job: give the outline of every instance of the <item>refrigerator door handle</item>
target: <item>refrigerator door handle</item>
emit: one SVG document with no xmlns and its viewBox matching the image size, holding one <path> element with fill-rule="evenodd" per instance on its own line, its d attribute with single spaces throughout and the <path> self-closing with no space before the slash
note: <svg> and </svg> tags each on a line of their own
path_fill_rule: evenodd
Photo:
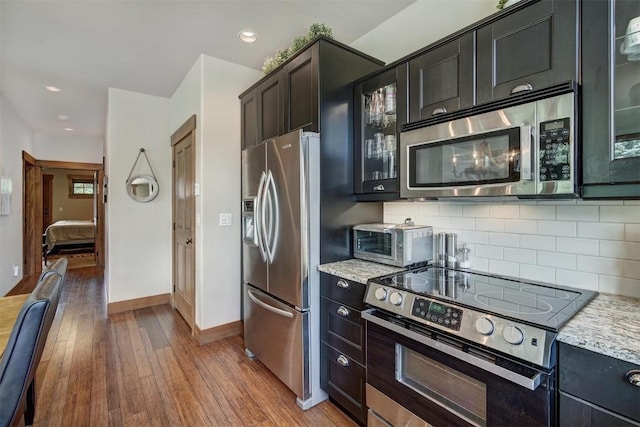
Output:
<svg viewBox="0 0 640 427">
<path fill-rule="evenodd" d="M 252 290 L 247 289 L 248 294 L 251 300 L 256 304 L 267 310 L 284 317 L 293 318 L 293 314 L 289 312 L 272 306 L 256 298 Z"/>
<path fill-rule="evenodd" d="M 262 245 L 261 250 L 264 251 L 265 261 L 270 264 L 272 261 L 269 255 L 269 233 L 270 228 L 267 223 L 267 208 L 268 202 L 270 207 L 268 174 L 264 174 L 264 185 L 261 196 L 260 209 L 260 229 L 262 241 Z"/>
<path fill-rule="evenodd" d="M 270 193 L 272 200 L 273 213 L 270 217 L 271 224 L 270 225 L 270 235 L 271 239 L 267 248 L 271 261 L 273 261 L 275 254 L 279 238 L 280 209 L 277 189 L 275 183 L 272 172 L 268 171 L 268 186 L 270 189 Z"/>
<path fill-rule="evenodd" d="M 267 254 L 265 249 L 264 224 L 262 220 L 263 216 L 261 211 L 261 207 L 263 204 L 263 192 L 265 188 L 266 176 L 264 170 L 261 174 L 257 193 L 255 211 L 255 219 L 256 235 L 261 256 L 263 262 L 267 262 Z"/>
</svg>

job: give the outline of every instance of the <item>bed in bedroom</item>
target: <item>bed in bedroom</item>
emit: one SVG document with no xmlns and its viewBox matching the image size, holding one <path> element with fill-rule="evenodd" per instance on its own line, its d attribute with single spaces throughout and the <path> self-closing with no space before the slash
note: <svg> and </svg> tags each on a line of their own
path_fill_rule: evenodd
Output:
<svg viewBox="0 0 640 427">
<path fill-rule="evenodd" d="M 95 223 L 91 220 L 60 220 L 48 226 L 43 235 L 43 253 L 45 264 L 47 260 L 47 256 L 58 254 L 93 252 L 95 244 Z"/>
</svg>

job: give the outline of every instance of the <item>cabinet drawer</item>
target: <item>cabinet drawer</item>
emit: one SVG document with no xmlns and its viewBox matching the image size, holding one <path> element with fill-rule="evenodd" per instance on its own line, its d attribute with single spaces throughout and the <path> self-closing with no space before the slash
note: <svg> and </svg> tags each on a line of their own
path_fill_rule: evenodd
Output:
<svg viewBox="0 0 640 427">
<path fill-rule="evenodd" d="M 321 300 L 321 339 L 333 347 L 343 352 L 352 358 L 360 362 L 364 362 L 363 355 L 364 355 L 363 348 L 364 338 L 361 315 L 360 311 L 351 308 L 323 297 Z"/>
<path fill-rule="evenodd" d="M 627 373 L 632 370 L 639 370 L 640 366 L 569 345 L 560 342 L 559 349 L 559 389 L 564 392 L 636 421 L 640 421 L 640 387 L 630 384 L 626 377 Z"/>
<path fill-rule="evenodd" d="M 329 346 L 323 344 L 323 357 L 328 369 L 327 376 L 326 390 L 330 397 L 356 418 L 364 424 L 366 420 L 365 389 L 366 377 L 366 371 L 364 367 L 352 359 Z"/>
<path fill-rule="evenodd" d="M 571 427 L 575 426 L 588 427 L 607 427 L 611 426 L 620 427 L 633 427 L 640 426 L 640 423 L 636 423 L 620 417 L 595 405 L 589 403 L 575 398 L 572 396 L 560 391 L 559 396 L 559 404 L 558 425 L 561 427 Z"/>
<path fill-rule="evenodd" d="M 323 273 L 321 273 L 321 295 L 361 311 L 365 308 L 364 299 L 364 294 L 366 289 L 366 285 L 345 279 Z"/>
</svg>

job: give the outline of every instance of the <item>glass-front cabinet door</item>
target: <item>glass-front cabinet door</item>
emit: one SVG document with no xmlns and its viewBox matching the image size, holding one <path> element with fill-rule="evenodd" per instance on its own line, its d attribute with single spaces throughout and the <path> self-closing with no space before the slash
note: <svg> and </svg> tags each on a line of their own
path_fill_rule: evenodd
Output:
<svg viewBox="0 0 640 427">
<path fill-rule="evenodd" d="M 583 121 L 582 131 L 583 151 L 583 197 L 588 198 L 640 198 L 640 2 L 636 0 L 610 0 L 606 1 L 588 1 L 583 3 L 582 71 Z"/>
<path fill-rule="evenodd" d="M 407 122 L 407 65 L 403 64 L 395 68 L 369 78 L 355 85 L 354 89 L 355 103 L 355 175 L 355 193 L 359 195 L 359 200 L 381 200 L 397 198 L 399 193 L 398 180 L 398 147 L 400 127 Z"/>
</svg>

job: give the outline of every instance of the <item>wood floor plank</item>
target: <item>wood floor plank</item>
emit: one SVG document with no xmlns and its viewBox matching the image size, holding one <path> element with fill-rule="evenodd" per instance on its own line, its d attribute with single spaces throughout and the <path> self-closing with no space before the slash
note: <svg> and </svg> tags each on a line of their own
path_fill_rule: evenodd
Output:
<svg viewBox="0 0 640 427">
<path fill-rule="evenodd" d="M 37 402 L 35 426 L 115 426 L 154 426 L 258 426 L 262 427 L 287 426 L 357 426 L 332 403 L 324 402 L 303 412 L 295 403 L 295 395 L 258 361 L 245 357 L 242 337 L 236 336 L 201 346 L 192 338 L 190 329 L 179 315 L 168 305 L 161 306 L 106 316 L 106 301 L 102 270 L 96 267 L 68 270 L 57 311 L 37 374 Z"/>
</svg>

